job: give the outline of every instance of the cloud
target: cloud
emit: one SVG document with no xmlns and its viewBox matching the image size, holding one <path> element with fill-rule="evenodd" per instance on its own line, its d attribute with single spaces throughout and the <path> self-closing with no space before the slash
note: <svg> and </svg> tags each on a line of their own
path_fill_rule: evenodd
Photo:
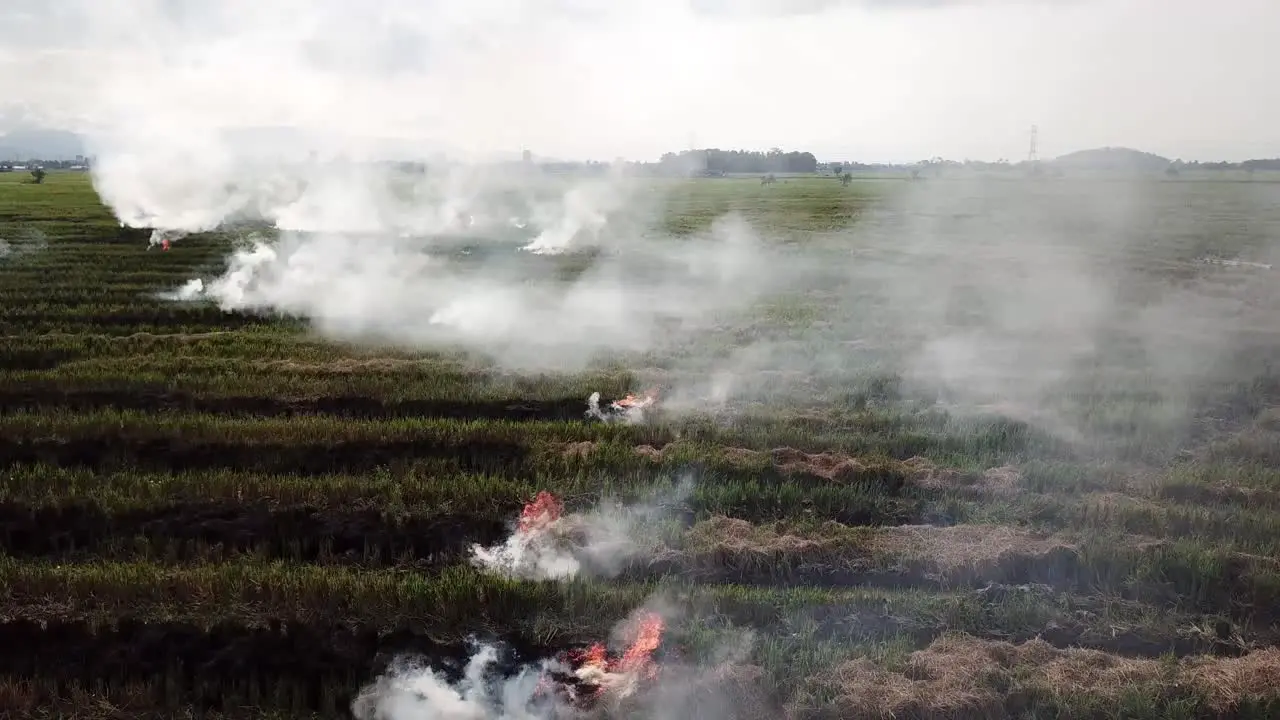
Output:
<svg viewBox="0 0 1280 720">
<path fill-rule="evenodd" d="M 228 127 L 284 126 L 333 137 L 392 139 L 409 148 L 483 154 L 529 147 L 546 155 L 650 157 L 684 145 L 692 131 L 706 144 L 728 147 L 798 146 L 822 154 L 908 161 L 930 156 L 1017 157 L 1025 150 L 1025 129 L 1034 122 L 1042 127 L 1042 153 L 1057 154 L 1096 145 L 1133 145 L 1167 155 L 1235 158 L 1266 150 L 1280 126 L 1280 100 L 1267 75 L 1274 59 L 1266 29 L 1280 24 L 1280 6 L 1264 0 L 1242 0 L 1209 8 L 1191 0 L 1081 0 L 1077 2 L 755 2 L 731 4 L 709 0 L 629 0 L 608 4 L 552 0 L 480 0 L 464 3 L 383 0 L 355 5 L 328 0 L 306 3 L 72 0 L 54 5 L 24 1 L 0 9 L 0 98 L 29 116 L 98 133 L 146 137 L 157 130 L 183 128 L 198 140 Z"/>
</svg>

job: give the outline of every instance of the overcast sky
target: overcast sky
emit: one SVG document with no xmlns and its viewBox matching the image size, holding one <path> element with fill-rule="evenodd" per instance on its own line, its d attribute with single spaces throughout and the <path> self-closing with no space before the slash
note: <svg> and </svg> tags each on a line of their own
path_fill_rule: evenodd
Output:
<svg viewBox="0 0 1280 720">
<path fill-rule="evenodd" d="M 0 5 L 0 123 L 64 127 L 104 137 L 162 138 L 176 143 L 246 126 L 293 127 L 338 145 L 363 137 L 395 138 L 408 146 L 480 153 L 529 149 L 543 156 L 646 159 L 689 146 L 808 149 L 829 160 L 912 161 L 934 156 L 985 159 L 1026 157 L 1029 126 L 1039 124 L 1042 157 L 1103 145 L 1123 145 L 1190 160 L 1280 156 L 1280 43 L 1280 0 L 968 0 L 221 0 L 5 0 Z"/>
</svg>

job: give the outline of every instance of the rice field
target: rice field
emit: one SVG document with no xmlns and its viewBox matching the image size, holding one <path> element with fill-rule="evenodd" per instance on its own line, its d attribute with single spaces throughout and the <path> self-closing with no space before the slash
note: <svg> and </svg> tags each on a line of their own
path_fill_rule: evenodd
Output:
<svg viewBox="0 0 1280 720">
<path fill-rule="evenodd" d="M 679 697 L 641 688 L 637 702 L 662 694 L 665 717 L 918 718 L 1268 718 L 1280 715 L 1280 384 L 1270 362 L 1280 344 L 1276 279 L 1265 269 L 1202 264 L 1202 257 L 1264 257 L 1280 230 L 1280 184 L 1147 180 L 1127 189 L 1123 224 L 1111 188 L 994 183 L 964 202 L 920 199 L 949 192 L 946 179 L 921 183 L 795 178 L 765 188 L 754 178 L 655 183 L 665 232 L 696 233 L 730 210 L 798 253 L 881 258 L 902 271 L 885 279 L 872 264 L 850 286 L 815 284 L 805 296 L 766 302 L 751 339 L 803 340 L 821 361 L 727 409 L 653 410 L 641 424 L 603 423 L 584 418 L 591 392 L 608 401 L 699 370 L 660 358 L 602 364 L 574 373 L 517 373 L 458 354 L 330 341 L 299 318 L 247 314 L 159 297 L 195 276 L 218 272 L 234 238 L 219 232 L 185 238 L 169 252 L 147 251 L 148 231 L 120 228 L 83 174 L 51 172 L 43 185 L 0 179 L 0 643 L 0 706 L 7 717 L 351 718 L 355 700 L 402 656 L 413 655 L 455 679 L 477 640 L 500 643 L 506 670 L 603 640 L 640 607 L 661 606 L 668 621 L 653 663 L 708 684 Z M 924 305 L 941 266 L 933 245 L 973 223 L 1019 232 L 1019 210 L 1033 206 L 1101 267 L 1126 266 L 1116 303 L 1090 315 L 1089 353 L 1057 343 L 1087 300 L 1043 269 L 1028 286 L 1009 274 L 1006 303 L 954 293 L 936 300 L 949 328 L 981 328 L 978 315 L 1031 305 L 1068 310 L 1035 313 L 1008 352 L 940 350 L 952 394 L 923 392 L 920 375 L 886 348 L 934 327 L 891 306 L 850 315 L 874 294 Z M 556 577 L 510 577 L 475 562 L 475 546 L 499 546 L 512 536 L 523 507 L 544 490 L 564 500 L 566 517 L 626 534 L 626 550 Z M 1010 405 L 963 409 L 974 388 L 991 389 Z M 976 242 L 964 255 L 978 274 L 990 249 Z M 1028 371 L 1060 370 L 1048 383 Z"/>
</svg>

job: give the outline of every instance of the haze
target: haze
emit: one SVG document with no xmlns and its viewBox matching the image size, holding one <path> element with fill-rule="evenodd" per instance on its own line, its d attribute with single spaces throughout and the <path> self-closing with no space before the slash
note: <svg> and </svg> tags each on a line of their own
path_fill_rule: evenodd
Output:
<svg viewBox="0 0 1280 720">
<path fill-rule="evenodd" d="M 644 159 L 689 146 L 805 149 L 824 158 L 906 162 L 934 156 L 1018 159 L 1026 155 L 1028 126 L 1039 123 L 1044 157 L 1100 145 L 1128 145 L 1171 157 L 1235 160 L 1275 154 L 1280 141 L 1280 91 L 1270 77 L 1277 55 L 1270 36 L 1280 24 L 1280 3 L 1256 0 L 1209 4 L 1190 0 L 1102 0 L 1070 2 L 782 2 L 778 0 L 610 0 L 322 1 L 67 0 L 9 0 L 0 11 L 0 128 L 36 125 L 82 131 L 91 139 L 127 134 L 142 142 L 158 137 L 197 144 L 211 132 L 254 127 L 286 128 L 344 151 L 407 155 L 517 153 L 524 148 L 559 158 Z"/>
</svg>

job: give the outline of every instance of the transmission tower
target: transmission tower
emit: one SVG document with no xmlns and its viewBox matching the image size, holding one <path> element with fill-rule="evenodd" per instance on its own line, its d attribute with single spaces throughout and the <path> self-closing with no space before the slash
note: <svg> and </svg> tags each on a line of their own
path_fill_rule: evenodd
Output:
<svg viewBox="0 0 1280 720">
<path fill-rule="evenodd" d="M 1039 159 L 1038 154 L 1038 127 L 1032 124 L 1030 132 L 1030 142 L 1028 158 L 1028 162 L 1032 164 L 1038 163 Z"/>
</svg>

